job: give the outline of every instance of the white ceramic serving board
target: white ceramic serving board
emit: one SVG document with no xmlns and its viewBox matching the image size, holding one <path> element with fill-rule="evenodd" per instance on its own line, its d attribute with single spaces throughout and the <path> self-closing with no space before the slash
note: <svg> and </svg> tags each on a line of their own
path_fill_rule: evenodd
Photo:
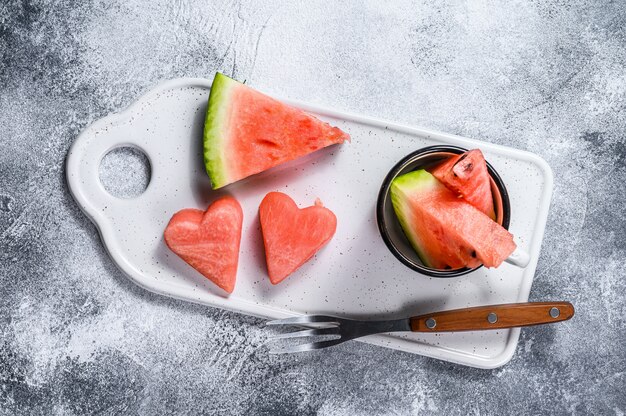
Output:
<svg viewBox="0 0 626 416">
<path fill-rule="evenodd" d="M 353 142 L 324 149 L 306 157 L 231 185 L 218 192 L 212 190 L 202 162 L 202 136 L 204 119 L 211 82 L 203 79 L 180 79 L 167 82 L 153 89 L 123 112 L 99 120 L 82 132 L 71 148 L 67 161 L 67 176 L 71 192 L 83 211 L 95 224 L 112 259 L 134 282 L 151 291 L 180 299 L 267 318 L 280 318 L 302 314 L 328 314 L 348 317 L 377 318 L 405 317 L 435 311 L 481 305 L 527 301 L 538 258 L 548 212 L 553 183 L 551 169 L 541 158 L 526 152 L 473 140 L 284 100 L 340 127 L 351 135 Z M 505 263 L 496 270 L 481 269 L 465 276 L 448 279 L 429 278 L 412 271 L 397 260 L 385 246 L 376 225 L 375 208 L 379 188 L 387 172 L 404 156 L 422 147 L 442 143 L 481 149 L 505 182 L 510 195 L 512 211 L 510 228 L 519 246 L 530 254 L 531 262 L 524 270 Z M 163 231 L 171 216 L 180 209 L 191 207 L 205 209 L 211 201 L 227 192 L 240 201 L 244 211 L 243 231 L 236 288 L 229 297 L 167 249 L 162 238 Z M 269 191 L 281 191 L 290 195 L 301 207 L 312 205 L 318 196 L 336 215 L 339 222 L 336 235 L 313 259 L 278 286 L 271 285 L 267 276 L 257 211 L 260 201 Z M 361 340 L 374 344 L 481 368 L 493 368 L 505 364 L 513 355 L 521 331 L 520 329 L 440 334 L 400 334 L 371 336 Z M 151 180 L 145 192 L 135 199 L 119 199 L 108 194 L 99 180 L 99 166 L 104 154 L 119 146 L 133 146 L 145 152 L 151 164 Z"/>
</svg>

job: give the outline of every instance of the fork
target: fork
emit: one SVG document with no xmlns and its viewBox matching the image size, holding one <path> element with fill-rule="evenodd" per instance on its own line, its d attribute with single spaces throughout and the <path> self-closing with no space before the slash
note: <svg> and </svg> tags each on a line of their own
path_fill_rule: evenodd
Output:
<svg viewBox="0 0 626 416">
<path fill-rule="evenodd" d="M 481 306 L 431 313 L 402 319 L 379 321 L 366 321 L 319 315 L 308 315 L 270 321 L 265 325 L 291 325 L 311 328 L 274 336 L 271 340 L 322 336 L 333 338 L 271 350 L 269 351 L 274 354 L 304 352 L 333 346 L 347 341 L 372 334 L 410 331 L 415 332 L 445 332 L 489 330 L 538 325 L 558 322 L 570 319 L 574 314 L 574 306 L 568 302 L 530 302 Z"/>
</svg>

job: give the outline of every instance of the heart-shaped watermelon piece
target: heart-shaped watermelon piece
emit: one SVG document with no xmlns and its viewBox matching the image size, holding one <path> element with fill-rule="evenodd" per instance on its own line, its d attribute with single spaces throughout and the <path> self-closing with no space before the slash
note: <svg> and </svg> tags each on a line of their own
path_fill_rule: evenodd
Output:
<svg viewBox="0 0 626 416">
<path fill-rule="evenodd" d="M 184 209 L 174 214 L 164 232 L 164 238 L 168 247 L 186 262 L 211 281 L 228 293 L 232 293 L 235 285 L 237 270 L 242 227 L 243 211 L 238 201 L 231 197 L 225 197 L 215 201 L 204 211 L 197 209 Z"/>
<path fill-rule="evenodd" d="M 299 209 L 296 204 L 288 195 L 278 192 L 269 192 L 259 206 L 259 214 L 265 249 L 266 259 L 269 277 L 272 284 L 278 284 L 311 258 L 323 246 L 332 238 L 336 230 L 337 220 L 333 212 L 323 206 L 318 199 L 314 206 Z"/>
</svg>

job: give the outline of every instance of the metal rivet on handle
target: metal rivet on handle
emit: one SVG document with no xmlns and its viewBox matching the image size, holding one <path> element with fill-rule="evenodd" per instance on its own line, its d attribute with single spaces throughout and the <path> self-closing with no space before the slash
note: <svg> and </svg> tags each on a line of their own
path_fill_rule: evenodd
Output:
<svg viewBox="0 0 626 416">
<path fill-rule="evenodd" d="M 554 307 L 552 307 L 549 312 L 551 317 L 554 318 L 556 318 L 560 316 L 560 310 L 558 308 Z"/>
<path fill-rule="evenodd" d="M 492 312 L 488 314 L 487 319 L 489 323 L 493 324 L 497 322 L 498 318 L 496 313 Z"/>
<path fill-rule="evenodd" d="M 432 329 L 436 327 L 436 320 L 432 318 L 428 318 L 425 322 L 427 328 Z"/>
</svg>

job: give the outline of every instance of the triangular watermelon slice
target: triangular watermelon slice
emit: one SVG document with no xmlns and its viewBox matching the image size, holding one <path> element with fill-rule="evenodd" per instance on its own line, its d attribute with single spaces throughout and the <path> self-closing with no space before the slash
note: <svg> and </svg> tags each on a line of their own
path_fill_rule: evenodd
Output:
<svg viewBox="0 0 626 416">
<path fill-rule="evenodd" d="M 394 210 L 406 235 L 422 261 L 428 267 L 439 269 L 455 269 L 465 267 L 473 268 L 482 263 L 487 267 L 497 267 L 515 250 L 516 246 L 510 233 L 486 215 L 445 187 L 432 175 L 424 170 L 418 170 L 400 176 L 393 180 L 390 191 Z"/>
<path fill-rule="evenodd" d="M 228 293 L 232 293 L 235 285 L 238 262 L 243 216 L 242 209 L 238 201 L 231 197 L 224 197 L 214 202 L 204 211 L 196 209 L 184 209 L 173 215 L 164 232 L 164 238 L 168 247 L 186 262 L 211 281 Z"/>
<path fill-rule="evenodd" d="M 440 165 L 431 170 L 432 174 L 447 187 L 462 197 L 468 202 L 484 213 L 492 219 L 495 219 L 495 214 L 489 174 L 484 156 L 479 149 L 474 149 L 467 152 L 452 157 Z"/>
<path fill-rule="evenodd" d="M 211 179 L 213 189 L 219 188 L 287 161 L 292 160 L 327 146 L 351 140 L 349 135 L 301 110 L 282 103 L 220 73 L 216 73 L 211 90 L 205 123 L 204 136 L 204 160 L 206 169 Z"/>
<path fill-rule="evenodd" d="M 314 206 L 299 209 L 296 204 L 288 195 L 278 192 L 269 192 L 261 203 L 259 209 L 259 214 L 265 249 L 269 277 L 272 284 L 278 284 L 309 260 L 314 254 L 330 240 L 336 231 L 337 219 L 333 212 L 322 206 L 321 201 L 317 200 Z"/>
</svg>

